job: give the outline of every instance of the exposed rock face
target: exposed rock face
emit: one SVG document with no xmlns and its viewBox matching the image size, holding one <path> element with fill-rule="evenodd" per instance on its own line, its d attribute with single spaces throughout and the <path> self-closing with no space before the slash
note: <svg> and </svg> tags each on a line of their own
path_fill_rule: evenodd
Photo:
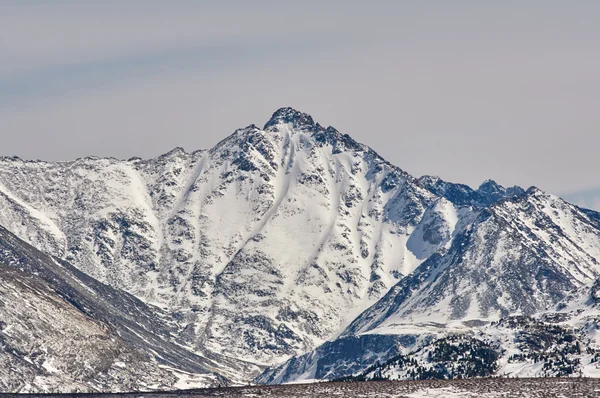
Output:
<svg viewBox="0 0 600 398">
<path fill-rule="evenodd" d="M 178 378 L 158 367 L 148 355 L 127 344 L 110 325 L 98 321 L 88 316 L 33 276 L 4 266 L 0 266 L 0 387 L 0 391 L 13 391 L 28 392 L 32 391 L 63 392 L 118 389 L 127 390 L 144 389 L 151 385 L 169 389 Z"/>
<path fill-rule="evenodd" d="M 115 391 L 124 391 L 163 388 L 172 388 L 183 374 L 191 374 L 198 385 L 222 385 L 232 383 L 221 375 L 228 370 L 227 363 L 220 363 L 186 349 L 173 337 L 176 327 L 160 309 L 150 307 L 129 294 L 98 282 L 65 262 L 42 253 L 0 227 L 0 360 L 7 364 L 5 378 L 0 376 L 2 391 Z M 243 362 L 239 362 L 238 372 L 242 373 Z"/>
<path fill-rule="evenodd" d="M 485 207 L 505 198 L 516 197 L 521 195 L 526 191 L 522 188 L 517 186 L 506 188 L 498 184 L 494 181 L 488 180 L 481 184 L 479 188 L 475 190 L 466 185 L 447 182 L 436 176 L 424 176 L 417 179 L 421 185 L 437 195 L 444 197 L 457 205 L 471 205 L 479 207 Z"/>
</svg>

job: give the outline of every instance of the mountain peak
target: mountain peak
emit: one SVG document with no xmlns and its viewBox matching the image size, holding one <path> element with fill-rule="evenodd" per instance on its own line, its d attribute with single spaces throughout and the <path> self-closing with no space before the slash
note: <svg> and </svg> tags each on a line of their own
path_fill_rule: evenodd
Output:
<svg viewBox="0 0 600 398">
<path fill-rule="evenodd" d="M 527 195 L 537 195 L 544 194 L 546 193 L 539 188 L 535 186 L 531 186 L 525 191 Z"/>
<path fill-rule="evenodd" d="M 166 157 L 171 157 L 181 155 L 186 153 L 185 149 L 182 147 L 175 147 L 175 148 L 164 154 L 160 156 L 161 158 Z"/>
<path fill-rule="evenodd" d="M 487 179 L 478 187 L 478 191 L 487 192 L 495 192 L 503 189 L 504 188 L 493 180 L 491 179 Z"/>
<path fill-rule="evenodd" d="M 315 126 L 315 123 L 311 116 L 307 114 L 294 109 L 290 107 L 285 107 L 277 110 L 272 116 L 269 121 L 265 124 L 264 129 L 266 129 L 271 126 L 284 123 L 289 123 L 296 127 L 304 127 L 308 126 L 310 127 Z"/>
</svg>

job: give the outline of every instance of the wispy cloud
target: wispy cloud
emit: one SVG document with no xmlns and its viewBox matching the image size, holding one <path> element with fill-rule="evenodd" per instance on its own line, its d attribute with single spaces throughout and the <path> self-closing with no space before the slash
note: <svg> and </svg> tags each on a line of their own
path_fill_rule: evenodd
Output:
<svg viewBox="0 0 600 398">
<path fill-rule="evenodd" d="M 51 101 L 58 96 L 71 96 L 128 82 L 145 80 L 157 75 L 182 74 L 191 73 L 208 75 L 226 70 L 244 70 L 253 64 L 281 59 L 288 60 L 309 55 L 314 56 L 326 52 L 331 53 L 343 49 L 345 44 L 339 41 L 325 40 L 310 35 L 300 38 L 266 38 L 216 42 L 181 48 L 168 48 L 82 63 L 66 63 L 38 69 L 30 69 L 23 72 L 0 77 L 0 108 L 18 107 L 40 101 Z"/>
</svg>

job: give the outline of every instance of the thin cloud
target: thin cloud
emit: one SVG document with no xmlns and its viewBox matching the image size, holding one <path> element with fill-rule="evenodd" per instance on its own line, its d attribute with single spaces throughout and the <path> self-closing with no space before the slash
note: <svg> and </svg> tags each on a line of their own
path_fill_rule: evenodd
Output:
<svg viewBox="0 0 600 398">
<path fill-rule="evenodd" d="M 0 108 L 12 108 L 31 105 L 32 102 L 49 101 L 58 96 L 72 96 L 108 86 L 117 86 L 126 81 L 151 79 L 157 75 L 200 73 L 209 74 L 226 69 L 237 69 L 242 71 L 252 62 L 268 62 L 277 58 L 287 59 L 325 52 L 336 52 L 344 47 L 343 42 L 326 40 L 315 37 L 306 36 L 301 38 L 290 37 L 280 38 L 265 38 L 219 42 L 181 48 L 167 48 L 92 62 L 71 64 L 67 63 L 39 69 L 31 69 L 19 74 L 14 74 L 0 79 Z"/>
</svg>

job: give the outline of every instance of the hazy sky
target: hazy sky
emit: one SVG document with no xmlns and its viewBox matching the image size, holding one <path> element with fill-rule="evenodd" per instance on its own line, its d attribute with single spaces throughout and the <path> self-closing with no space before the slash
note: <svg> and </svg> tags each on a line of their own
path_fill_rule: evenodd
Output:
<svg viewBox="0 0 600 398">
<path fill-rule="evenodd" d="M 430 174 L 475 186 L 490 177 L 505 185 L 535 186 L 559 194 L 599 188 L 600 108 L 600 1 L 323 1 L 68 1 L 0 1 L 0 154 L 52 160 L 66 160 L 82 156 L 153 157 L 180 145 L 188 150 L 210 147 L 240 127 L 254 123 L 262 126 L 276 109 L 287 105 L 311 114 L 320 124 L 333 126 L 375 149 L 384 157 L 415 176 Z"/>
</svg>

